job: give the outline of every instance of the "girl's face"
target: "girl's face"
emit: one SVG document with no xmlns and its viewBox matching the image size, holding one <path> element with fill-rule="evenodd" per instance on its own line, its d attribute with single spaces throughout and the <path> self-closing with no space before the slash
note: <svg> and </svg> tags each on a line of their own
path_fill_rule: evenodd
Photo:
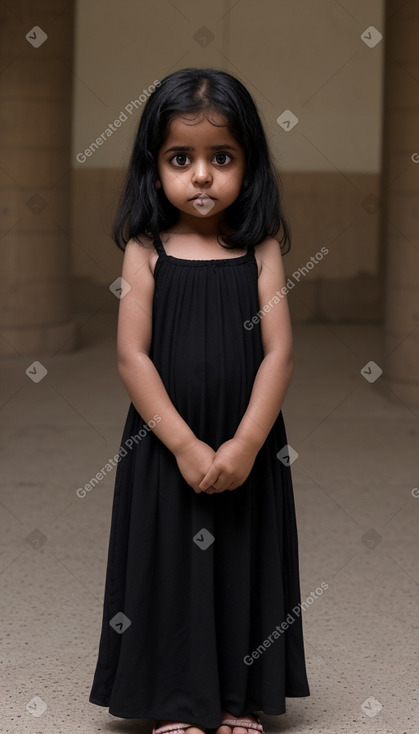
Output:
<svg viewBox="0 0 419 734">
<path fill-rule="evenodd" d="M 236 200 L 242 187 L 246 164 L 244 149 L 231 134 L 224 118 L 218 113 L 211 111 L 210 118 L 217 126 L 213 125 L 202 115 L 197 119 L 196 115 L 187 115 L 173 119 L 169 127 L 169 133 L 158 154 L 157 165 L 159 180 L 156 185 L 161 185 L 167 198 L 181 213 L 181 220 L 211 218 L 213 224 L 220 219 L 222 212 Z M 195 198 L 200 194 L 204 194 L 200 199 Z"/>
</svg>

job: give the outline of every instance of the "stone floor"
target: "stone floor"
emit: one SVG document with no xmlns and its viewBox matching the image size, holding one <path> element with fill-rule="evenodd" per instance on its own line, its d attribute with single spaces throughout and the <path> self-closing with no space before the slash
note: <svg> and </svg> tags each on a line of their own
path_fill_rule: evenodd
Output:
<svg viewBox="0 0 419 734">
<path fill-rule="evenodd" d="M 261 716 L 267 733 L 299 732 L 306 734 L 408 734 L 419 731 L 418 672 L 418 545 L 419 495 L 418 456 L 419 412 L 400 402 L 382 376 L 370 384 L 360 372 L 367 362 L 383 363 L 382 328 L 378 326 L 299 324 L 294 326 L 295 372 L 283 409 L 289 443 L 299 455 L 292 465 L 299 536 L 302 601 L 309 599 L 303 618 L 310 697 L 287 699 L 287 713 L 281 716 Z M 81 348 L 71 354 L 2 360 L 1 414 L 3 427 L 1 493 L 1 732 L 8 734 L 90 734 L 94 732 L 151 732 L 153 721 L 120 719 L 88 701 L 98 646 L 114 476 L 114 469 L 83 499 L 75 494 L 117 452 L 129 401 L 115 369 L 115 312 L 101 312 L 80 324 Z M 37 383 L 41 368 L 26 370 L 36 358 L 49 372 Z M 328 587 L 323 594 L 312 595 L 322 582 Z"/>
</svg>

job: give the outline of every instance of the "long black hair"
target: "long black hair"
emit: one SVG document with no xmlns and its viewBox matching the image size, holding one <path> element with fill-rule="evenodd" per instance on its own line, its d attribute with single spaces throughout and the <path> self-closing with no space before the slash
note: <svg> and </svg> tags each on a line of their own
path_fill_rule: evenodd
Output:
<svg viewBox="0 0 419 734">
<path fill-rule="evenodd" d="M 112 228 L 112 239 L 122 251 L 131 237 L 137 241 L 142 232 L 155 242 L 161 232 L 176 224 L 180 212 L 167 200 L 162 187 L 155 189 L 155 182 L 158 177 L 157 164 L 158 153 L 167 136 L 170 123 L 176 116 L 193 113 L 209 113 L 213 110 L 223 115 L 233 136 L 245 149 L 246 167 L 243 186 L 237 199 L 225 210 L 224 219 L 233 232 L 229 234 L 221 233 L 224 241 L 233 248 L 242 249 L 259 244 L 269 236 L 274 238 L 282 225 L 282 236 L 279 242 L 282 254 L 289 251 L 291 244 L 291 233 L 282 209 L 282 190 L 280 177 L 274 167 L 261 121 L 254 101 L 242 83 L 227 72 L 211 68 L 185 68 L 166 76 L 151 94 L 145 105 L 140 119 L 125 181 Z"/>
</svg>

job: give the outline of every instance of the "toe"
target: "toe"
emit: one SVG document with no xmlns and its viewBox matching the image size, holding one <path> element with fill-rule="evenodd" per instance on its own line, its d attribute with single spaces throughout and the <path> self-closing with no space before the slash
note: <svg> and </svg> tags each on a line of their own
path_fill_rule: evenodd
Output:
<svg viewBox="0 0 419 734">
<path fill-rule="evenodd" d="M 241 726 L 225 725 L 221 725 L 217 730 L 216 734 L 249 734 L 249 730 Z"/>
</svg>

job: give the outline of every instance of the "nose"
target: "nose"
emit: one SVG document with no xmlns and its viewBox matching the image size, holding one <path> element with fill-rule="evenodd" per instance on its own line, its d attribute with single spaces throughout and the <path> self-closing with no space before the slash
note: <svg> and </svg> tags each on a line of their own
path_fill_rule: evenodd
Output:
<svg viewBox="0 0 419 734">
<path fill-rule="evenodd" d="M 193 175 L 193 180 L 199 184 L 208 183 L 212 182 L 212 175 L 208 163 L 204 160 L 198 160 L 194 166 Z"/>
</svg>

